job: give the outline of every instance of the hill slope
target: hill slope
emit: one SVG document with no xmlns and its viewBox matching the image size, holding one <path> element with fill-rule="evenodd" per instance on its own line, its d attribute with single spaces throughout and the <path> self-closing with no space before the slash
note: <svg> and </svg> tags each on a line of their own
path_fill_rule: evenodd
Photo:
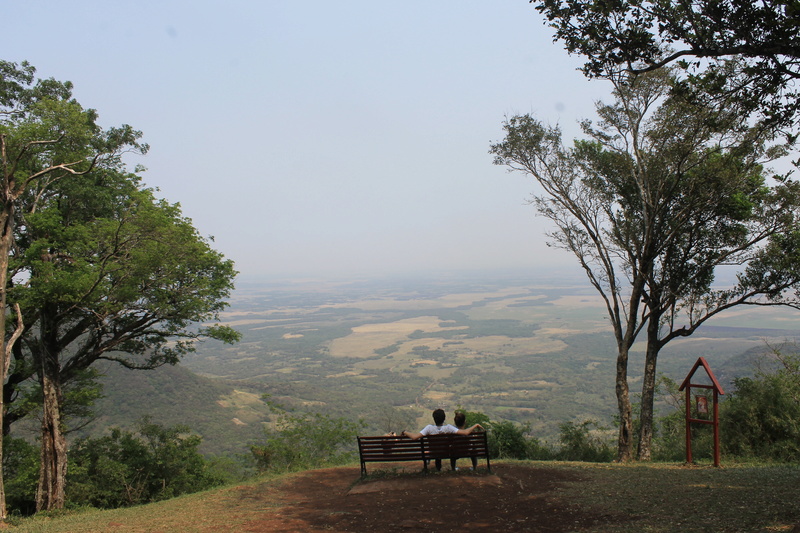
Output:
<svg viewBox="0 0 800 533">
<path fill-rule="evenodd" d="M 263 436 L 263 424 L 269 421 L 270 415 L 267 405 L 260 399 L 261 394 L 258 384 L 226 381 L 198 376 L 182 366 L 165 366 L 151 371 L 129 370 L 117 364 L 106 363 L 99 368 L 103 373 L 104 397 L 96 405 L 97 418 L 83 430 L 82 434 L 99 435 L 109 426 L 133 429 L 137 420 L 146 415 L 151 416 L 152 421 L 167 426 L 186 425 L 203 437 L 202 451 L 207 454 L 226 455 L 247 453 L 247 446 Z"/>
</svg>

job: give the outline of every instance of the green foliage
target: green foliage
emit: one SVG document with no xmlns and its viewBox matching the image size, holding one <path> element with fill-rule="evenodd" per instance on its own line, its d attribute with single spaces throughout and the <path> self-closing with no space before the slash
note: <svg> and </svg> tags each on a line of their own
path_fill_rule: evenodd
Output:
<svg viewBox="0 0 800 533">
<path fill-rule="evenodd" d="M 13 513 L 27 515 L 32 514 L 35 510 L 35 501 L 40 461 L 40 454 L 38 448 L 22 439 L 5 437 L 3 441 L 3 476 L 7 507 Z"/>
<path fill-rule="evenodd" d="M 800 73 L 798 69 L 797 3 L 790 1 L 768 2 L 747 2 L 728 0 L 706 0 L 665 2 L 657 0 L 618 0 L 614 2 L 577 2 L 569 0 L 535 0 L 536 9 L 547 17 L 548 22 L 569 52 L 585 55 L 584 72 L 589 76 L 608 76 L 623 70 L 643 71 L 655 69 L 671 63 L 685 70 L 686 76 L 679 90 L 694 93 L 696 98 L 726 98 L 758 113 L 770 123 L 781 126 L 792 125 L 800 105 L 795 80 Z"/>
<path fill-rule="evenodd" d="M 580 423 L 568 422 L 561 424 L 560 442 L 561 446 L 556 456 L 560 460 L 594 462 L 611 462 L 615 457 L 615 452 L 608 440 L 603 435 L 604 428 L 600 428 L 595 421 L 587 420 Z M 592 427 L 601 431 L 593 431 Z"/>
<path fill-rule="evenodd" d="M 734 380 L 735 390 L 727 400 L 721 404 L 721 426 L 722 442 L 725 452 L 739 456 L 781 461 L 800 462 L 800 356 L 783 354 L 776 350 L 775 354 L 783 365 L 774 372 L 759 371 L 754 378 L 741 378 Z"/>
<path fill-rule="evenodd" d="M 530 430 L 529 426 L 520 426 L 508 421 L 490 423 L 487 428 L 488 432 L 488 441 L 491 457 L 496 458 L 521 459 L 529 459 L 529 453 L 528 439 L 525 434 Z"/>
<path fill-rule="evenodd" d="M 478 423 L 488 431 L 487 438 L 490 457 L 495 459 L 544 460 L 552 459 L 553 453 L 549 447 L 529 435 L 531 428 L 529 424 L 518 424 L 511 421 L 504 421 L 492 422 L 485 413 L 462 410 L 466 414 L 465 426 L 469 427 Z"/>
<path fill-rule="evenodd" d="M 209 464 L 197 450 L 201 438 L 189 433 L 189 428 L 185 426 L 164 427 L 153 423 L 146 416 L 138 424 L 138 434 L 113 428 L 110 434 L 104 437 L 80 439 L 71 449 L 68 474 L 67 497 L 69 504 L 88 505 L 103 508 L 112 508 L 133 505 L 162 500 L 206 489 L 221 484 L 225 479 L 217 472 L 212 472 Z"/>
<path fill-rule="evenodd" d="M 283 413 L 278 420 L 276 428 L 265 431 L 267 441 L 262 445 L 251 446 L 251 453 L 260 471 L 294 471 L 345 464 L 354 460 L 356 456 L 355 443 L 359 430 L 366 425 L 361 421 L 355 422 L 318 413 Z"/>
</svg>

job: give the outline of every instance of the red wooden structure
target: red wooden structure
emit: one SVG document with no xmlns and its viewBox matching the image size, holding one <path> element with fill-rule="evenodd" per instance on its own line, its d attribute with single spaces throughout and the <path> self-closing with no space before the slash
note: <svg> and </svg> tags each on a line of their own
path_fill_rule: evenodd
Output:
<svg viewBox="0 0 800 533">
<path fill-rule="evenodd" d="M 700 357 L 681 385 L 679 391 L 685 390 L 685 400 L 686 408 L 685 412 L 686 426 L 686 463 L 692 463 L 691 422 L 713 425 L 714 455 L 714 467 L 720 467 L 719 416 L 719 395 L 724 395 L 724 392 L 705 359 Z M 691 388 L 709 389 L 713 390 L 713 416 L 711 420 L 692 418 Z M 700 366 L 704 369 L 712 384 L 695 384 L 690 381 Z M 708 413 L 707 398 L 698 396 L 698 413 Z"/>
</svg>

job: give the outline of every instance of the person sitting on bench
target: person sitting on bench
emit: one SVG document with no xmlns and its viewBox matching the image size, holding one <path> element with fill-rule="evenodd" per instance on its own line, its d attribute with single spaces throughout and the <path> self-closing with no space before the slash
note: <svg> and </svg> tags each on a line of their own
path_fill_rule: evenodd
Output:
<svg viewBox="0 0 800 533">
<path fill-rule="evenodd" d="M 446 417 L 445 411 L 441 409 L 437 409 L 432 412 L 434 424 L 425 426 L 419 433 L 404 431 L 400 435 L 416 440 L 428 435 L 449 434 L 469 435 L 477 429 L 484 429 L 478 423 L 469 428 L 461 429 L 449 424 L 444 424 Z M 441 470 L 441 459 L 435 459 L 436 470 Z"/>
<path fill-rule="evenodd" d="M 464 429 L 466 424 L 466 414 L 462 411 L 456 411 L 454 415 L 454 420 L 455 426 L 459 429 Z M 478 458 L 474 456 L 471 457 L 472 463 L 472 469 L 473 471 L 477 469 Z M 457 470 L 456 464 L 457 458 L 457 457 L 451 458 L 451 470 Z"/>
</svg>

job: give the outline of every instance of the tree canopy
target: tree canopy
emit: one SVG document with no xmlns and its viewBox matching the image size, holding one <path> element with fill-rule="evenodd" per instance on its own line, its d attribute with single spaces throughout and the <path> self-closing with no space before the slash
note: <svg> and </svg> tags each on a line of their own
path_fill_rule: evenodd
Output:
<svg viewBox="0 0 800 533">
<path fill-rule="evenodd" d="M 793 125 L 800 106 L 796 81 L 800 76 L 800 6 L 796 0 L 626 0 L 604 1 L 570 0 L 530 0 L 555 30 L 555 39 L 562 41 L 569 52 L 585 56 L 584 72 L 590 76 L 604 76 L 617 69 L 641 72 L 657 69 L 672 63 L 681 64 L 690 74 L 689 85 L 713 94 L 734 93 L 773 124 Z"/>
</svg>

